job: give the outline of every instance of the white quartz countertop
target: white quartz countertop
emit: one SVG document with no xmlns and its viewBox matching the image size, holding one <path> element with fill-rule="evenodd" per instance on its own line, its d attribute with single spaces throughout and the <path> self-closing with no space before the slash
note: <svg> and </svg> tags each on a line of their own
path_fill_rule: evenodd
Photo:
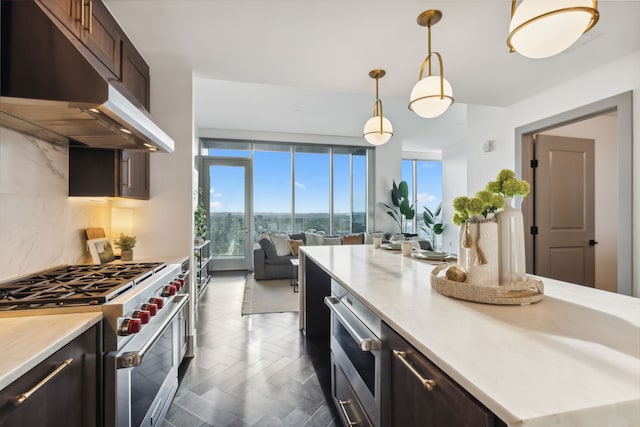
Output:
<svg viewBox="0 0 640 427">
<path fill-rule="evenodd" d="M 545 295 L 542 301 L 528 306 L 499 306 L 463 301 L 440 295 L 429 286 L 432 265 L 367 245 L 317 246 L 301 247 L 302 251 L 375 312 L 389 325 L 510 426 L 640 426 L 640 299 L 544 278 Z"/>
<path fill-rule="evenodd" d="M 25 316 L 0 318 L 0 391 L 75 338 L 102 320 L 102 311 L 80 313 L 37 316 Z"/>
</svg>

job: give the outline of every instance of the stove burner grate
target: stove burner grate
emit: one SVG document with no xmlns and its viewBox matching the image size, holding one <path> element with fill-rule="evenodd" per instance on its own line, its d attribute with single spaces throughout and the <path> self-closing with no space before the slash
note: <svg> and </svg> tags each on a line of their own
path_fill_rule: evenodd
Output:
<svg viewBox="0 0 640 427">
<path fill-rule="evenodd" d="M 0 284 L 0 311 L 10 310 L 103 304 L 118 297 L 166 266 L 164 263 L 124 263 L 122 264 L 92 265 L 79 265 L 63 266 Z"/>
</svg>

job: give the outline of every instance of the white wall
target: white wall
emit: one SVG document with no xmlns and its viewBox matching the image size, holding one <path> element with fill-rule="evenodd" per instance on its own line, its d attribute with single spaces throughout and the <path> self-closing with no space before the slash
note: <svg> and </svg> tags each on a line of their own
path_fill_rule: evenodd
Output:
<svg viewBox="0 0 640 427">
<path fill-rule="evenodd" d="M 458 254 L 458 227 L 451 222 L 454 213 L 452 206 L 453 198 L 468 194 L 467 181 L 467 159 L 466 144 L 462 141 L 458 144 L 448 148 L 443 151 L 442 162 L 443 175 L 442 179 L 443 185 L 442 214 L 443 222 L 445 226 L 443 233 L 442 240 L 443 250 Z"/>
<path fill-rule="evenodd" d="M 109 202 L 103 199 L 68 198 L 68 148 L 47 142 L 4 128 L 0 128 L 0 281 L 65 264 L 75 264 L 89 262 L 90 258 L 86 248 L 85 229 L 89 227 L 104 227 L 108 233 L 110 224 L 110 213 Z"/>
<path fill-rule="evenodd" d="M 503 167 L 515 168 L 514 142 L 514 133 L 516 128 L 604 99 L 630 90 L 633 91 L 633 146 L 638 148 L 640 135 L 640 121 L 637 113 L 640 109 L 638 93 L 640 89 L 640 50 L 621 59 L 590 70 L 566 83 L 552 88 L 535 96 L 506 108 L 500 139 L 506 142 L 496 146 L 496 162 L 468 162 L 469 183 L 485 178 L 487 168 L 492 167 L 496 169 Z M 640 218 L 640 150 L 633 150 L 633 218 Z M 633 250 L 634 254 L 633 295 L 640 296 L 640 284 L 638 254 L 640 254 L 640 228 L 636 219 L 633 225 Z"/>
<path fill-rule="evenodd" d="M 618 216 L 618 192 L 613 190 L 618 186 L 617 165 L 617 118 L 611 115 L 607 116 L 603 115 L 541 133 L 549 135 L 595 139 L 595 238 L 598 242 L 596 248 L 595 287 L 617 293 L 617 282 L 610 279 L 617 277 L 617 265 L 618 241 L 617 236 L 620 231 L 616 220 Z"/>
<path fill-rule="evenodd" d="M 162 259 L 169 257 L 190 255 L 193 249 L 192 179 L 193 163 L 193 141 L 194 137 L 193 120 L 192 75 L 190 70 L 178 69 L 152 69 L 152 80 L 151 114 L 160 127 L 175 140 L 175 151 L 171 154 L 151 153 L 151 197 L 149 201 L 141 203 L 137 210 L 139 221 L 137 254 L 142 257 Z"/>
</svg>

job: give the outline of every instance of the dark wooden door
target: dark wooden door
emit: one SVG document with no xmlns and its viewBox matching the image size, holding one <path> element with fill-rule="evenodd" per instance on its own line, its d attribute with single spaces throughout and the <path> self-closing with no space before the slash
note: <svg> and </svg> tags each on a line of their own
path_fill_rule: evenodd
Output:
<svg viewBox="0 0 640 427">
<path fill-rule="evenodd" d="M 100 357 L 98 326 L 95 326 L 58 351 L 0 392 L 0 426 L 77 427 L 89 427 L 98 425 L 98 397 Z M 32 389 L 41 381 L 45 383 L 18 406 L 14 404 L 15 398 Z M 45 378 L 55 372 L 50 378 Z"/>
<path fill-rule="evenodd" d="M 81 29 L 80 38 L 83 44 L 112 72 L 115 77 L 119 79 L 121 74 L 121 56 L 123 33 L 121 29 L 109 11 L 101 0 L 79 0 L 83 5 L 82 13 L 84 17 L 82 21 L 84 25 Z"/>
<path fill-rule="evenodd" d="M 77 36 L 80 34 L 80 15 L 81 9 L 80 0 L 39 0 L 39 2 L 45 6 L 60 22 Z"/>
<path fill-rule="evenodd" d="M 383 337 L 382 402 L 383 425 L 388 426 L 453 427 L 490 427 L 499 423 L 493 413 L 481 404 L 388 326 L 383 324 Z M 432 390 L 427 390 L 417 376 L 433 381 Z M 412 372 L 402 361 L 401 358 L 414 368 L 416 373 Z M 394 356 L 394 351 L 401 352 L 401 357 Z"/>
<path fill-rule="evenodd" d="M 149 67 L 140 54 L 129 40 L 125 38 L 122 45 L 122 66 L 121 79 L 123 83 L 131 93 L 132 96 L 148 111 L 150 111 L 150 78 Z"/>
<path fill-rule="evenodd" d="M 595 207 L 595 155 L 594 140 L 546 135 L 538 135 L 534 143 L 534 150 L 538 165 L 535 175 L 534 202 L 535 219 L 538 233 L 535 237 L 535 274 L 582 285 L 595 287 Z"/>
<path fill-rule="evenodd" d="M 122 150 L 121 155 L 121 164 L 120 195 L 123 197 L 127 197 L 143 199 L 149 199 L 150 195 L 150 170 L 150 156 L 149 152 L 139 151 Z"/>
</svg>

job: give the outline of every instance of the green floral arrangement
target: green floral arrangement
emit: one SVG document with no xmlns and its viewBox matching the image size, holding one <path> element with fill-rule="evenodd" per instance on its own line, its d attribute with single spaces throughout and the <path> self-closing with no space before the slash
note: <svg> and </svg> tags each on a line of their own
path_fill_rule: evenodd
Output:
<svg viewBox="0 0 640 427">
<path fill-rule="evenodd" d="M 501 195 L 503 197 L 512 197 L 517 196 L 526 197 L 530 191 L 530 187 L 528 182 L 524 180 L 520 180 L 515 177 L 515 172 L 508 169 L 502 169 L 498 175 L 496 181 L 489 181 L 484 189 L 489 192 Z"/>
<path fill-rule="evenodd" d="M 121 232 L 119 239 L 114 241 L 114 245 L 118 248 L 122 250 L 132 250 L 135 246 L 137 242 L 135 236 L 131 236 L 125 235 Z"/>
<path fill-rule="evenodd" d="M 504 207 L 504 198 L 518 196 L 524 197 L 530 192 L 530 187 L 527 181 L 516 179 L 514 171 L 507 169 L 502 169 L 498 175 L 495 181 L 491 181 L 486 184 L 485 189 L 476 193 L 474 197 L 470 198 L 465 196 L 457 197 L 453 200 L 453 205 L 455 212 L 452 220 L 455 225 L 463 225 L 469 218 L 481 216 L 486 218 Z"/>
</svg>

